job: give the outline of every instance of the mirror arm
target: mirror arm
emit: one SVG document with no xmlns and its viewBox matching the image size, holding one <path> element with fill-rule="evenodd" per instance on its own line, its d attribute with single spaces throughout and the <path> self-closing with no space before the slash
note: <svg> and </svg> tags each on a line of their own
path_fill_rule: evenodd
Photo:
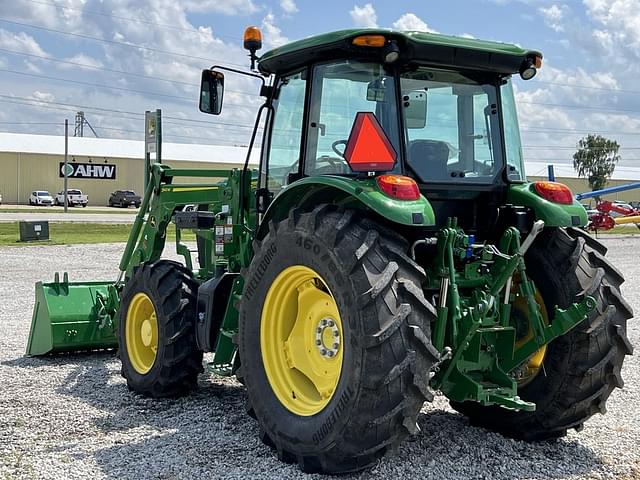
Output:
<svg viewBox="0 0 640 480">
<path fill-rule="evenodd" d="M 266 84 L 265 77 L 256 73 L 248 72 L 241 70 L 235 69 L 228 67 L 219 65 L 215 65 L 211 67 L 210 66 L 210 70 L 224 70 L 243 75 L 248 76 L 254 77 L 260 79 L 262 83 L 263 88 Z"/>
</svg>

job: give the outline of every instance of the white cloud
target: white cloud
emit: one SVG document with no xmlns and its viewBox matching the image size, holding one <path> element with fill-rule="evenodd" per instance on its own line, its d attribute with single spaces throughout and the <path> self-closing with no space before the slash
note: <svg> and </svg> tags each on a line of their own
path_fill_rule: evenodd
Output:
<svg viewBox="0 0 640 480">
<path fill-rule="evenodd" d="M 46 92 L 42 92 L 37 90 L 32 93 L 31 97 L 35 100 L 37 100 L 49 102 L 55 101 L 55 97 L 52 93 Z"/>
<path fill-rule="evenodd" d="M 24 61 L 24 65 L 26 68 L 28 72 L 33 73 L 40 74 L 42 73 L 42 69 L 38 65 L 31 61 L 25 59 Z"/>
<path fill-rule="evenodd" d="M 96 67 L 98 68 L 103 67 L 103 63 L 99 60 L 83 53 L 80 53 L 73 56 L 63 59 L 67 62 L 70 62 L 76 64 L 82 65 L 86 65 L 89 67 Z M 71 65 L 62 63 L 58 66 L 63 69 L 82 68 L 75 65 Z"/>
<path fill-rule="evenodd" d="M 47 56 L 47 53 L 43 50 L 35 39 L 23 32 L 15 33 L 0 28 L 0 47 L 10 50 L 18 51 L 34 55 Z"/>
<path fill-rule="evenodd" d="M 298 8 L 294 0 L 280 0 L 280 6 L 285 13 L 291 15 L 297 12 L 298 12 Z"/>
<path fill-rule="evenodd" d="M 397 20 L 393 23 L 393 27 L 398 30 L 407 31 L 420 31 L 427 32 L 436 33 L 436 31 L 432 29 L 421 19 L 416 15 L 412 13 L 405 13 Z"/>
<path fill-rule="evenodd" d="M 354 5 L 353 9 L 350 12 L 351 17 L 355 27 L 369 27 L 374 28 L 378 26 L 377 21 L 377 15 L 372 3 L 368 3 L 363 6 Z"/>
<path fill-rule="evenodd" d="M 542 16 L 548 26 L 554 30 L 560 32 L 565 30 L 562 24 L 565 17 L 569 10 L 569 8 L 565 5 L 560 6 L 553 4 L 548 7 L 542 7 L 537 10 Z"/>
<path fill-rule="evenodd" d="M 187 11 L 209 13 L 220 13 L 228 15 L 245 15 L 257 12 L 259 10 L 252 0 L 186 0 L 181 3 Z"/>
<path fill-rule="evenodd" d="M 270 11 L 264 18 L 262 22 L 262 26 L 265 32 L 264 38 L 264 42 L 272 47 L 277 47 L 283 45 L 289 41 L 286 36 L 282 35 L 282 31 L 275 23 L 276 19 L 274 15 Z"/>
</svg>

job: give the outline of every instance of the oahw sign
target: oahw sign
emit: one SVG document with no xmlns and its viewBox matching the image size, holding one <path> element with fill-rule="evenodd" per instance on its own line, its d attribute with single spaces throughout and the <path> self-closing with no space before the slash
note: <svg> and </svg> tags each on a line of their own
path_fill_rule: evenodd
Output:
<svg viewBox="0 0 640 480">
<path fill-rule="evenodd" d="M 74 162 L 66 164 L 67 172 L 67 176 L 70 178 L 104 179 L 109 179 L 113 180 L 116 179 L 116 165 L 85 163 L 78 163 Z M 62 179 L 65 175 L 65 162 L 60 162 L 59 175 Z"/>
</svg>

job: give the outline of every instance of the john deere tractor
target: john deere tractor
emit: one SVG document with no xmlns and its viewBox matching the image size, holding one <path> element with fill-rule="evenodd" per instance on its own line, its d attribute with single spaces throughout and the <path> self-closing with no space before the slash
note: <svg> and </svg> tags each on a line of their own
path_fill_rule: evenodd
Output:
<svg viewBox="0 0 640 480">
<path fill-rule="evenodd" d="M 256 78 L 264 101 L 258 112 L 245 166 L 231 171 L 174 169 L 153 163 L 145 195 L 120 264 L 121 276 L 114 282 L 70 283 L 66 277 L 38 285 L 28 355 L 118 346 L 124 376 L 131 390 L 153 397 L 182 395 L 196 387 L 205 352 L 214 352 L 209 368 L 219 375 L 235 375 L 246 387 L 249 414 L 257 420 L 263 441 L 285 462 L 296 462 L 305 471 L 336 473 L 365 469 L 418 430 L 420 408 L 439 390 L 470 422 L 514 438 L 532 441 L 561 437 L 604 409 L 613 388 L 622 387 L 621 366 L 633 349 L 626 336 L 626 323 L 633 313 L 619 292 L 623 277 L 605 258 L 606 248 L 580 228 L 587 224 L 586 212 L 563 183 L 526 180 L 511 78 L 531 79 L 543 62 L 541 53 L 506 44 L 425 33 L 370 29 L 342 30 L 291 43 L 257 57 L 262 35 L 251 26 L 243 39 L 254 68 L 246 72 L 221 66 L 203 71 L 200 111 L 221 114 L 226 79 L 241 74 Z M 177 228 L 176 247 L 184 262 L 161 259 L 170 222 Z M 249 156 L 260 131 L 262 145 L 258 170 L 249 169 Z M 197 249 L 181 240 L 185 230 L 195 231 Z M 203 183 L 179 183 L 183 177 L 200 177 Z M 184 205 L 198 205 L 194 211 L 183 211 Z"/>
</svg>

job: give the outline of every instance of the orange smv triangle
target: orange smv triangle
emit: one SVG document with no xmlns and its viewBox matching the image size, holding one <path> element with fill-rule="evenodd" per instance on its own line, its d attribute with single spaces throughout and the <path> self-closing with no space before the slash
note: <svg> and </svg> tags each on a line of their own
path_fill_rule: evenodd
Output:
<svg viewBox="0 0 640 480">
<path fill-rule="evenodd" d="M 397 156 L 396 152 L 373 112 L 357 112 L 355 120 L 344 153 L 344 157 L 354 172 L 366 172 L 387 171 L 394 168 Z"/>
</svg>

